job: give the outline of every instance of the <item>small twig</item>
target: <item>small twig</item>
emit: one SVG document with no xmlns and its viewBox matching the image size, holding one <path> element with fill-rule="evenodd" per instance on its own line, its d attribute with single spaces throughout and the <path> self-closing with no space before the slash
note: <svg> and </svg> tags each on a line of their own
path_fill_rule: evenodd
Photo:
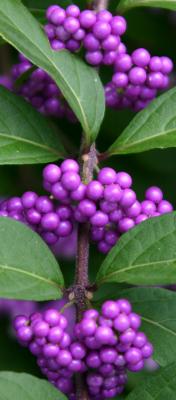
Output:
<svg viewBox="0 0 176 400">
<path fill-rule="evenodd" d="M 62 315 L 65 311 L 66 310 L 73 305 L 74 305 L 74 301 L 70 301 L 64 305 L 59 311 Z"/>
<path fill-rule="evenodd" d="M 109 0 L 94 0 L 93 5 L 93 7 L 97 12 L 107 9 L 108 7 Z"/>
<path fill-rule="evenodd" d="M 105 153 L 99 153 L 97 156 L 98 162 L 105 161 L 108 157 L 109 159 L 110 154 L 107 152 L 103 152 Z"/>
</svg>

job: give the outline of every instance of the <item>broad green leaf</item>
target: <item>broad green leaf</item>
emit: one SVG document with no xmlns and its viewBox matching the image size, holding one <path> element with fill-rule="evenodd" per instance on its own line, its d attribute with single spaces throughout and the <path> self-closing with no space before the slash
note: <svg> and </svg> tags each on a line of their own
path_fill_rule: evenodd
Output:
<svg viewBox="0 0 176 400">
<path fill-rule="evenodd" d="M 176 293 L 172 291 L 160 288 L 142 287 L 143 288 L 120 289 L 112 290 L 107 296 L 103 296 L 100 303 L 100 298 L 94 305 L 99 307 L 105 299 L 110 299 L 127 298 L 131 303 L 134 311 L 141 315 L 142 319 L 142 323 L 141 330 L 145 332 L 154 347 L 154 358 L 157 363 L 162 366 L 168 365 L 175 361 L 176 357 Z"/>
<path fill-rule="evenodd" d="M 96 70 L 88 66 L 76 56 L 66 51 L 55 52 L 51 49 L 48 41 L 44 33 L 39 24 L 20 0 L 0 0 L 0 35 L 26 56 L 29 60 L 46 71 L 54 79 L 82 125 L 86 138 L 87 144 L 94 140 L 99 131 L 104 114 L 105 108 L 105 104 L 104 91 L 98 74 Z"/>
<path fill-rule="evenodd" d="M 152 7 L 168 9 L 172 10 L 176 10 L 176 0 L 121 0 L 119 3 L 117 8 L 117 12 L 122 13 L 123 13 L 129 10 L 130 9 L 138 7 Z"/>
<path fill-rule="evenodd" d="M 46 119 L 41 115 L 28 103 L 20 97 L 15 95 L 0 85 L 0 164 L 22 164 L 45 163 L 53 161 L 63 157 L 65 153 L 62 145 L 57 134 L 54 132 L 48 124 Z"/>
<path fill-rule="evenodd" d="M 152 377 L 151 375 L 138 384 L 130 394 L 126 396 L 126 400 L 142 400 L 140 399 L 149 400 L 176 400 L 176 364 L 172 364 L 166 368 L 162 368 Z"/>
<path fill-rule="evenodd" d="M 67 398 L 52 385 L 46 380 L 37 378 L 31 375 L 24 373 L 6 372 L 2 371 L 4 372 L 0 372 L 0 400 L 37 400 L 66 400 Z"/>
<path fill-rule="evenodd" d="M 27 300 L 34 300 L 39 301 L 59 298 L 62 294 L 61 289 L 63 286 L 63 278 L 58 264 L 52 253 L 42 239 L 31 229 L 21 223 L 8 218 L 1 217 L 0 220 L 0 298 L 7 298 Z"/>
<path fill-rule="evenodd" d="M 97 276 L 97 285 L 108 282 L 123 282 L 136 285 L 154 285 L 171 284 L 176 282 L 176 212 L 172 213 L 150 219 L 137 226 L 122 236 L 116 245 L 107 256 L 101 266 Z"/>
<path fill-rule="evenodd" d="M 176 111 L 175 107 L 176 97 L 176 88 L 173 88 L 157 98 L 145 109 L 136 115 L 127 127 L 117 139 L 110 148 L 109 151 L 110 155 L 117 154 L 121 154 L 136 153 L 150 150 L 156 148 L 162 149 L 172 147 L 176 147 Z"/>
</svg>

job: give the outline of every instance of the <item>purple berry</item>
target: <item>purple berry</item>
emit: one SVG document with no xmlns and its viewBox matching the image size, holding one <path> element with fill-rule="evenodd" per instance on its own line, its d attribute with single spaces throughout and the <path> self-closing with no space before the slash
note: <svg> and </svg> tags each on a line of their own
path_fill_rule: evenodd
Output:
<svg viewBox="0 0 176 400">
<path fill-rule="evenodd" d="M 150 54 L 147 50 L 143 48 L 140 48 L 136 50 L 132 53 L 132 60 L 133 64 L 134 64 L 139 67 L 145 67 L 149 64 L 150 60 Z"/>
<path fill-rule="evenodd" d="M 130 349 L 126 352 L 125 357 L 127 363 L 130 364 L 134 365 L 138 363 L 142 359 L 142 355 L 141 351 L 137 348 L 134 347 Z"/>
<path fill-rule="evenodd" d="M 134 67 L 130 70 L 129 75 L 129 81 L 134 85 L 143 85 L 145 83 L 147 76 L 145 69 L 140 67 Z"/>
<path fill-rule="evenodd" d="M 44 321 L 41 320 L 41 321 L 36 322 L 34 326 L 33 331 L 35 336 L 40 338 L 45 337 L 48 335 L 49 331 L 49 324 Z"/>
<path fill-rule="evenodd" d="M 48 11 L 48 17 L 49 21 L 55 25 L 57 25 L 61 24 L 65 21 L 66 15 L 65 10 L 58 6 L 57 8 L 53 9 L 53 11 L 51 12 Z"/>
<path fill-rule="evenodd" d="M 28 191 L 30 192 L 26 192 L 22 195 L 21 199 L 23 206 L 23 207 L 28 209 L 34 207 L 36 201 L 38 197 L 36 193 L 34 192 L 32 192 Z"/>
<path fill-rule="evenodd" d="M 86 200 L 82 200 L 79 204 L 78 209 L 81 213 L 83 216 L 87 217 L 91 217 L 95 214 L 96 210 L 96 207 L 93 201 L 85 199 Z"/>
<path fill-rule="evenodd" d="M 69 191 L 76 190 L 79 186 L 81 182 L 80 176 L 76 172 L 72 171 L 67 171 L 69 172 L 66 172 L 62 175 L 61 182 L 64 188 L 65 189 Z"/>
<path fill-rule="evenodd" d="M 111 31 L 111 26 L 109 25 L 110 24 L 104 21 L 100 20 L 96 22 L 93 28 L 93 34 L 94 34 L 96 38 L 102 40 L 106 38 L 110 35 Z"/>
<path fill-rule="evenodd" d="M 120 311 L 119 307 L 117 302 L 113 301 L 105 301 L 107 302 L 103 303 L 102 309 L 102 313 L 104 317 L 113 319 L 117 317 Z"/>
<path fill-rule="evenodd" d="M 49 310 L 45 311 L 44 315 L 44 319 L 51 327 L 56 326 L 59 324 L 61 315 L 60 314 L 57 310 L 53 309 L 47 309 Z"/>
<path fill-rule="evenodd" d="M 61 171 L 59 167 L 57 165 L 53 164 L 50 164 L 46 166 L 43 171 L 43 178 L 47 181 L 51 183 L 55 183 L 60 180 L 61 175 Z"/>
<path fill-rule="evenodd" d="M 100 199 L 101 199 L 104 190 L 103 186 L 99 181 L 93 180 L 87 185 L 86 192 L 86 196 L 91 200 L 96 201 Z"/>
<path fill-rule="evenodd" d="M 64 28 L 68 33 L 73 34 L 77 32 L 80 27 L 80 24 L 78 19 L 70 16 L 71 17 L 67 17 L 64 22 Z"/>
<path fill-rule="evenodd" d="M 93 226 L 99 227 L 103 227 L 108 224 L 109 220 L 108 216 L 104 213 L 101 211 L 96 211 L 94 215 L 91 217 L 90 221 Z"/>
<path fill-rule="evenodd" d="M 101 169 L 98 175 L 98 180 L 104 185 L 109 185 L 116 182 L 116 174 L 115 170 L 111 169 L 113 168 L 106 167 L 102 169 Z"/>
<path fill-rule="evenodd" d="M 63 161 L 60 167 L 62 172 L 62 173 L 69 172 L 69 171 L 78 173 L 79 171 L 79 165 L 75 160 L 71 159 L 67 159 Z"/>
<path fill-rule="evenodd" d="M 80 17 L 80 23 L 82 27 L 86 29 L 91 29 L 89 28 L 93 27 L 96 22 L 96 16 L 94 12 L 89 10 L 85 10 L 81 12 Z"/>
<path fill-rule="evenodd" d="M 120 35 L 120 36 L 124 34 L 126 30 L 127 26 L 126 20 L 122 17 L 120 16 L 117 16 L 113 17 L 110 23 L 111 25 L 112 33 L 115 35 Z"/>
</svg>

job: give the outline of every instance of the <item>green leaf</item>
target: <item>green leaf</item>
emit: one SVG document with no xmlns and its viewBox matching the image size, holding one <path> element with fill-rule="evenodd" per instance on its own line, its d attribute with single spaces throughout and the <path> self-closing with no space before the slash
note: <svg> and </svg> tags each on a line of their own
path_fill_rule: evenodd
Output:
<svg viewBox="0 0 176 400">
<path fill-rule="evenodd" d="M 48 124 L 46 119 L 41 115 L 28 103 L 20 97 L 15 95 L 0 85 L 0 164 L 22 164 L 45 163 L 53 161 L 63 157 L 65 153 L 58 136 L 51 128 Z"/>
<path fill-rule="evenodd" d="M 57 84 L 82 125 L 86 138 L 87 144 L 94 140 L 98 133 L 104 115 L 105 107 L 105 100 L 103 87 L 98 74 L 96 70 L 88 66 L 74 55 L 66 51 L 55 52 L 51 49 L 48 41 L 38 22 L 35 19 L 19 0 L 0 0 L 0 35 L 26 56 L 29 60 L 46 71 L 54 79 Z"/>
<path fill-rule="evenodd" d="M 8 218 L 1 217 L 0 220 L 0 298 L 6 298 L 41 301 L 59 298 L 62 296 L 61 287 L 63 287 L 63 278 L 58 264 L 52 253 L 42 239 L 31 229 L 21 223 Z"/>
<path fill-rule="evenodd" d="M 141 330 L 144 331 L 154 347 L 154 358 L 157 363 L 162 366 L 165 366 L 175 361 L 176 357 L 176 317 L 175 319 L 176 311 L 176 293 L 166 289 L 142 287 L 144 288 L 118 289 L 114 290 L 102 299 L 95 302 L 95 306 L 99 308 L 100 304 L 106 299 L 110 299 L 127 298 L 132 304 L 133 310 L 142 316 L 142 325 Z"/>
<path fill-rule="evenodd" d="M 152 7 L 168 9 L 172 10 L 176 10 L 176 0 L 121 0 L 118 5 L 117 10 L 117 12 L 122 13 L 124 13 L 130 9 L 138 7 Z"/>
<path fill-rule="evenodd" d="M 0 372 L 0 400 L 37 400 L 66 400 L 67 398 L 60 392 L 55 387 L 45 380 L 37 378 L 31 375 L 25 373 L 5 372 Z"/>
<path fill-rule="evenodd" d="M 123 154 L 136 153 L 150 150 L 156 148 L 162 149 L 172 147 L 176 147 L 176 111 L 175 107 L 176 97 L 176 88 L 173 88 L 157 98 L 145 109 L 136 115 L 127 127 L 109 149 L 109 153 L 112 155 L 117 154 Z"/>
<path fill-rule="evenodd" d="M 172 364 L 165 368 L 160 369 L 155 376 L 148 377 L 138 384 L 130 394 L 126 396 L 125 400 L 142 400 L 140 399 L 149 400 L 176 400 L 176 364 Z"/>
<path fill-rule="evenodd" d="M 145 285 L 154 285 L 171 284 L 176 282 L 176 212 L 172 213 L 150 219 L 137 226 L 122 236 L 116 245 L 110 252 L 101 266 L 97 276 L 97 285 L 108 282 L 123 282 L 136 285 L 140 284 Z"/>
</svg>

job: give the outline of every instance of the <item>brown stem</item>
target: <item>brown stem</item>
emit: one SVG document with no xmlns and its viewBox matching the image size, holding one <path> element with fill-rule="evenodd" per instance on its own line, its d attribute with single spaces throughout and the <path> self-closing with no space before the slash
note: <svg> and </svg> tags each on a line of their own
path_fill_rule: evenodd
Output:
<svg viewBox="0 0 176 400">
<path fill-rule="evenodd" d="M 76 300 L 78 311 L 78 320 L 80 320 L 82 312 L 86 307 L 86 289 L 89 284 L 88 272 L 89 256 L 89 223 L 86 222 L 78 225 L 78 235 L 77 248 L 76 265 L 75 280 L 74 293 Z M 92 180 L 94 168 L 97 163 L 97 156 L 95 146 L 93 143 L 89 150 L 90 151 L 82 150 L 81 161 L 81 175 L 83 183 L 88 184 Z"/>
<path fill-rule="evenodd" d="M 83 224 L 79 224 L 78 229 L 78 236 L 77 253 L 76 262 L 75 283 L 73 289 L 74 297 L 76 302 L 77 310 L 77 320 L 80 321 L 81 320 L 83 311 L 87 308 L 87 288 L 89 285 L 88 269 L 89 261 L 89 223 L 85 223 Z M 97 158 L 96 153 L 95 144 L 93 144 L 88 151 L 82 150 L 81 161 L 81 172 L 82 182 L 87 184 L 92 180 L 94 168 L 97 163 Z M 89 398 L 85 385 L 84 379 L 82 375 L 78 374 L 76 381 L 77 396 L 77 400 L 89 400 Z"/>
</svg>

